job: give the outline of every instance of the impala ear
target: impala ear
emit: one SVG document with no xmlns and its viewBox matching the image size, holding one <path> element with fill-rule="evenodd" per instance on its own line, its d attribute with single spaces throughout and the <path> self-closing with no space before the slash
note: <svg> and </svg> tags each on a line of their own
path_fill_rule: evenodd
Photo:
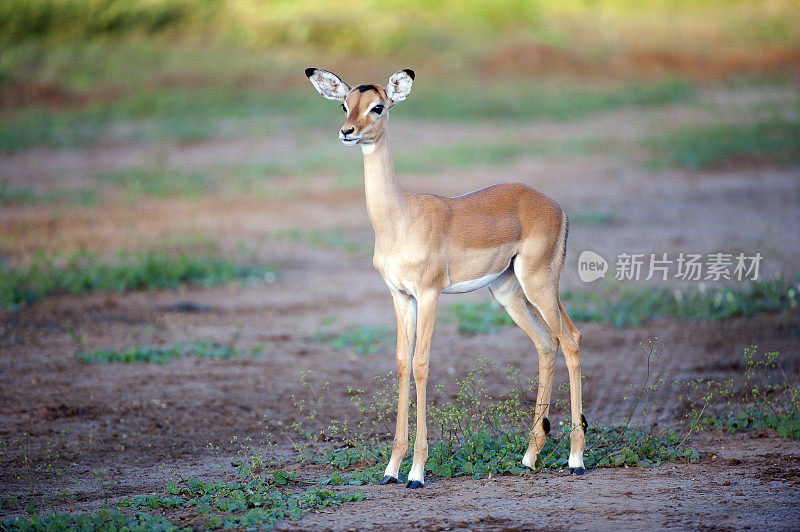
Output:
<svg viewBox="0 0 800 532">
<path fill-rule="evenodd" d="M 386 92 L 390 102 L 390 107 L 406 99 L 410 93 L 415 75 L 414 71 L 410 69 L 404 69 L 395 73 L 390 77 L 386 88 Z"/>
<path fill-rule="evenodd" d="M 337 76 L 331 72 L 321 69 L 310 67 L 305 70 L 305 74 L 318 92 L 327 99 L 333 100 L 344 101 L 351 87 Z"/>
</svg>

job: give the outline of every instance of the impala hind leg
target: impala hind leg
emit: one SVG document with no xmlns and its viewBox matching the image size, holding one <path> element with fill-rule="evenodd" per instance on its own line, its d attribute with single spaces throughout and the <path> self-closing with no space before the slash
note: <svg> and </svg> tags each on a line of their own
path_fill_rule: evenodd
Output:
<svg viewBox="0 0 800 532">
<path fill-rule="evenodd" d="M 534 420 L 528 448 L 522 460 L 524 466 L 534 469 L 537 455 L 544 446 L 546 436 L 550 430 L 549 413 L 552 381 L 558 346 L 558 341 L 535 308 L 528 303 L 517 279 L 510 269 L 490 285 L 489 289 L 493 296 L 505 309 L 514 322 L 528 335 L 535 345 L 539 358 L 539 379 Z"/>
<path fill-rule="evenodd" d="M 399 387 L 396 427 L 391 456 L 380 484 L 388 484 L 397 482 L 400 465 L 408 449 L 408 416 L 410 385 L 411 357 L 414 349 L 416 329 L 416 303 L 413 298 L 401 294 L 393 293 L 394 304 L 397 321 L 397 371 Z"/>
<path fill-rule="evenodd" d="M 580 348 L 581 334 L 573 324 L 559 299 L 558 304 L 564 331 L 569 340 L 562 341 L 561 345 L 564 352 L 570 380 L 570 391 L 572 422 L 572 431 L 570 437 L 570 454 L 568 464 L 572 472 L 580 475 L 585 472 L 583 453 L 585 446 L 585 434 L 588 424 L 582 410 L 582 388 L 580 362 Z"/>
<path fill-rule="evenodd" d="M 571 422 L 569 466 L 572 472 L 580 475 L 585 472 L 583 453 L 585 446 L 585 418 L 582 411 L 582 401 L 580 359 L 580 332 L 575 328 L 561 304 L 558 293 L 558 276 L 553 280 L 551 276 L 542 273 L 532 274 L 525 267 L 525 263 L 518 258 L 514 264 L 514 271 L 527 300 L 538 310 L 547 326 L 558 340 L 565 357 L 570 383 Z"/>
</svg>

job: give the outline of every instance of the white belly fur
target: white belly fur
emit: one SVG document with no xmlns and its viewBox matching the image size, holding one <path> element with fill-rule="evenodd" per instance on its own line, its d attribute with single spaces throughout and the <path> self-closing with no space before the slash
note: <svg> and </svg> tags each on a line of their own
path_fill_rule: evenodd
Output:
<svg viewBox="0 0 800 532">
<path fill-rule="evenodd" d="M 496 274 L 487 275 L 477 279 L 457 283 L 442 290 L 442 293 L 449 294 L 467 293 L 486 286 L 499 277 L 506 270 L 504 270 Z"/>
</svg>

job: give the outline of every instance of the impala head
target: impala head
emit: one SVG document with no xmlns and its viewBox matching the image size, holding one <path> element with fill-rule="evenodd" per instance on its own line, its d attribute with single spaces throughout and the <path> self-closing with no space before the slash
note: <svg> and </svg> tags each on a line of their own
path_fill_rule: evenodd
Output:
<svg viewBox="0 0 800 532">
<path fill-rule="evenodd" d="M 391 76 L 385 88 L 372 84 L 359 85 L 353 88 L 333 73 L 322 69 L 307 68 L 305 72 L 312 84 L 321 95 L 327 99 L 340 101 L 345 114 L 345 122 L 339 132 L 339 137 L 345 145 L 350 146 L 357 144 L 371 144 L 381 139 L 385 133 L 387 110 L 407 98 L 410 92 L 415 74 L 411 69 L 400 70 Z"/>
</svg>

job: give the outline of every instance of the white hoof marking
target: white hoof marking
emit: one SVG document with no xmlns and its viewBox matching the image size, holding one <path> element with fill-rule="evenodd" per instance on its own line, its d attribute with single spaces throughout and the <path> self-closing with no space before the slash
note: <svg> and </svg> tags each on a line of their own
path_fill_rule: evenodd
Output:
<svg viewBox="0 0 800 532">
<path fill-rule="evenodd" d="M 535 469 L 535 464 L 538 453 L 534 452 L 530 449 L 528 449 L 525 454 L 522 460 L 522 464 L 527 467 L 531 469 Z"/>
<path fill-rule="evenodd" d="M 391 459 L 385 470 L 385 476 L 389 476 L 394 478 L 398 478 L 399 472 L 400 463 L 399 461 L 394 465 Z"/>
<path fill-rule="evenodd" d="M 424 464 L 421 465 L 413 464 L 408 476 L 408 482 L 414 481 L 418 481 L 424 484 Z"/>
<path fill-rule="evenodd" d="M 585 470 L 584 464 L 583 457 L 582 453 L 571 453 L 568 460 L 568 466 L 571 468 L 584 468 Z"/>
</svg>

